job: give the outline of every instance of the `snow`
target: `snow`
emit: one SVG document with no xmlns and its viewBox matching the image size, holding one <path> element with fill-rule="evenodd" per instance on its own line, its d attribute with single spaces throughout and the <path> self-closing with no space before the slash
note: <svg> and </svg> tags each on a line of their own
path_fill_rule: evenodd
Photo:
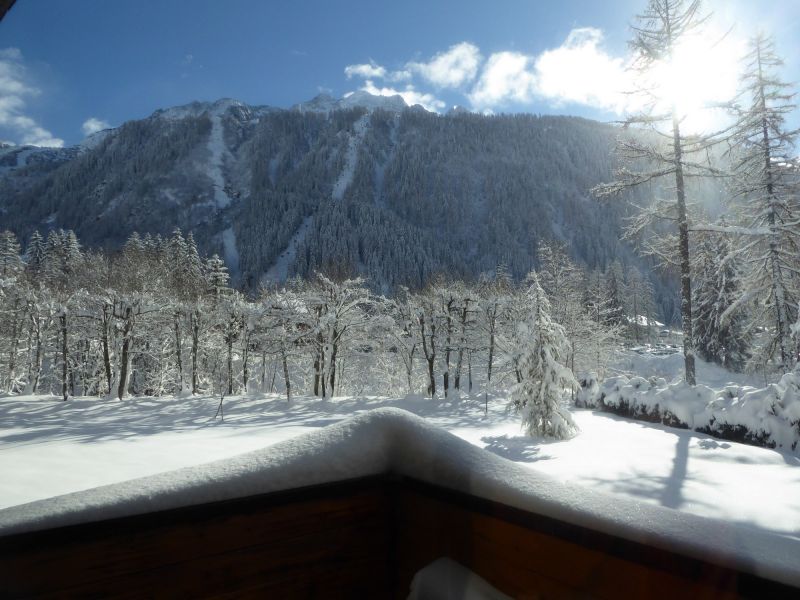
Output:
<svg viewBox="0 0 800 600">
<path fill-rule="evenodd" d="M 496 409 L 482 422 L 477 401 L 447 404 L 413 397 L 400 402 L 423 413 L 437 416 L 426 419 L 395 408 L 378 408 L 379 400 L 308 401 L 279 410 L 276 399 L 259 401 L 240 399 L 228 402 L 226 423 L 211 424 L 214 399 L 172 400 L 167 407 L 154 400 L 146 412 L 111 401 L 95 401 L 96 411 L 44 399 L 5 399 L 2 404 L 3 416 L 15 415 L 15 430 L 3 432 L 3 464 L 15 466 L 2 476 L 3 492 L 14 488 L 20 471 L 43 491 L 65 472 L 87 466 L 64 454 L 64 444 L 72 444 L 76 453 L 95 457 L 87 477 L 115 469 L 117 456 L 108 456 L 109 442 L 155 471 L 165 469 L 181 434 L 191 437 L 193 428 L 226 432 L 226 436 L 261 448 L 229 458 L 0 510 L 0 535 L 135 514 L 389 472 L 397 473 L 662 548 L 675 550 L 793 584 L 800 584 L 798 507 L 785 499 L 793 496 L 798 465 L 769 450 L 713 442 L 710 438 L 578 411 L 575 415 L 584 432 L 572 442 L 546 444 L 518 436 L 519 426 Z M 716 521 L 654 505 L 687 504 L 701 485 L 720 487 L 723 509 L 733 509 L 750 498 L 755 520 L 758 510 L 774 519 L 772 534 L 721 510 L 701 494 L 695 507 L 725 517 Z M 608 494 L 596 483 L 612 470 L 618 494 Z M 39 447 L 38 462 L 28 459 L 33 447 L 59 439 L 63 449 Z M 289 439 L 282 427 L 315 429 Z M 339 410 L 356 416 L 324 427 Z M 706 478 L 702 462 L 713 464 L 717 479 Z M 479 439 L 493 452 L 485 452 L 463 438 Z M 640 470 L 628 478 L 626 468 L 638 460 Z M 433 424 L 445 420 L 457 437 Z M 575 485 L 574 477 L 583 477 L 590 485 Z M 745 499 L 728 497 L 745 490 Z M 24 447 L 9 448 L 7 443 L 13 440 Z M 121 423 L 114 420 L 120 412 L 127 416 Z M 192 413 L 188 422 L 175 416 Z M 43 470 L 45 456 L 50 457 L 45 476 Z M 214 451 L 208 442 L 204 457 Z M 202 405 L 204 417 L 193 411 Z M 504 461 L 498 454 L 518 459 Z M 778 478 L 764 486 L 765 478 Z M 616 463 L 608 454 L 618 454 Z"/>
<path fill-rule="evenodd" d="M 351 183 L 354 175 L 358 160 L 358 151 L 366 132 L 370 117 L 370 113 L 366 113 L 355 122 L 353 126 L 354 133 L 349 135 L 348 144 L 345 156 L 345 164 L 333 187 L 332 198 L 337 201 L 341 201 L 347 189 Z"/>
<path fill-rule="evenodd" d="M 399 94 L 391 95 L 375 95 L 365 91 L 360 90 L 345 95 L 338 103 L 338 106 L 342 108 L 363 107 L 370 110 L 381 109 L 396 112 L 400 112 L 409 106 Z"/>
<path fill-rule="evenodd" d="M 460 564 L 448 558 L 444 557 L 431 563 L 416 573 L 412 581 L 409 600 L 426 600 L 430 599 L 453 600 L 510 600 L 510 598 L 492 586 L 485 580 Z"/>
<path fill-rule="evenodd" d="M 219 398 L 200 396 L 178 398 L 78 399 L 64 403 L 53 397 L 11 395 L 0 400 L 0 534 L 169 508 L 392 471 L 635 540 L 719 561 L 796 585 L 800 584 L 800 504 L 796 500 L 800 458 L 793 453 L 724 441 L 692 431 L 637 421 L 591 410 L 571 409 L 580 433 L 569 441 L 551 442 L 523 435 L 519 416 L 507 411 L 507 397 L 489 397 L 485 413 L 483 395 L 456 399 L 343 397 L 327 400 L 299 396 L 290 403 L 273 393 L 225 398 L 225 422 L 213 418 Z M 618 370 L 635 369 L 625 376 L 631 389 L 649 390 L 650 381 L 635 374 L 661 373 L 657 388 L 681 397 L 693 419 L 708 398 L 708 390 L 739 389 L 742 405 L 757 406 L 773 395 L 787 419 L 800 419 L 796 382 L 790 378 L 759 389 L 748 378 L 699 361 L 697 399 L 689 398 L 681 386 L 682 356 L 629 353 L 617 363 Z"/>
<path fill-rule="evenodd" d="M 223 251 L 225 262 L 229 270 L 233 273 L 239 273 L 239 259 L 240 259 L 237 247 L 236 235 L 232 227 L 229 227 L 222 232 Z"/>
<path fill-rule="evenodd" d="M 229 98 L 222 98 L 214 102 L 208 102 L 196 101 L 183 105 L 157 110 L 153 113 L 154 117 L 161 118 L 167 120 L 179 120 L 190 117 L 198 117 L 207 112 L 213 117 L 215 116 L 219 117 L 227 112 L 232 108 L 250 108 L 243 103 L 237 100 Z"/>
<path fill-rule="evenodd" d="M 208 167 L 208 174 L 212 179 L 214 190 L 214 202 L 217 209 L 222 209 L 226 207 L 230 204 L 231 200 L 225 190 L 225 181 L 223 171 L 225 158 L 229 156 L 229 152 L 224 141 L 224 127 L 222 121 L 221 113 L 218 111 L 209 113 L 212 125 L 211 131 L 209 136 L 208 149 L 210 153 L 210 161 Z"/>
<path fill-rule="evenodd" d="M 607 378 L 600 383 L 592 374 L 584 377 L 588 386 L 579 393 L 580 405 L 599 408 L 602 404 L 617 409 L 627 408 L 637 414 L 671 414 L 688 428 L 722 432 L 731 428 L 739 428 L 771 445 L 788 451 L 800 450 L 800 373 L 787 373 L 777 382 L 756 386 L 752 376 L 731 373 L 720 367 L 697 359 L 699 385 L 690 386 L 682 380 L 683 357 L 680 353 L 660 358 L 646 353 L 630 353 L 618 363 L 625 364 L 633 374 Z"/>
<path fill-rule="evenodd" d="M 618 357 L 614 365 L 614 370 L 621 374 L 636 375 L 646 378 L 663 378 L 667 382 L 673 382 L 682 380 L 684 375 L 684 358 L 681 347 L 677 345 L 664 343 L 643 346 L 619 353 Z M 697 356 L 696 361 L 696 372 L 697 380 L 707 386 L 715 389 L 724 388 L 731 384 L 756 387 L 765 383 L 752 375 L 733 373 L 718 365 L 704 361 Z"/>
<path fill-rule="evenodd" d="M 311 100 L 294 105 L 291 109 L 300 112 L 317 112 L 328 113 L 335 110 L 357 108 L 355 107 L 365 108 L 371 111 L 378 109 L 394 112 L 401 112 L 409 106 L 400 95 L 385 96 L 371 94 L 365 91 L 357 91 L 345 95 L 342 99 L 337 99 L 327 94 L 320 94 Z"/>
<path fill-rule="evenodd" d="M 78 146 L 82 151 L 88 151 L 100 145 L 107 137 L 116 133 L 118 131 L 114 128 L 108 128 L 91 134 L 79 143 Z"/>
<path fill-rule="evenodd" d="M 664 324 L 656 320 L 643 315 L 636 315 L 636 318 L 631 317 L 627 317 L 628 322 L 633 323 L 635 322 L 637 325 L 642 326 L 649 327 L 647 326 L 656 327 L 664 327 Z"/>
<path fill-rule="evenodd" d="M 4 165 L 0 165 L 0 175 L 4 175 L 17 169 L 25 167 L 34 162 L 42 162 L 61 159 L 65 160 L 69 157 L 71 150 L 67 148 L 61 148 L 38 146 L 25 145 L 21 146 L 0 143 L 0 155 L 3 159 Z M 10 164 L 12 157 L 15 163 Z"/>
<path fill-rule="evenodd" d="M 262 277 L 262 283 L 283 283 L 287 281 L 289 272 L 289 268 L 296 258 L 298 248 L 307 236 L 313 222 L 313 216 L 307 216 L 302 222 L 289 241 L 286 248 L 281 252 L 276 261 Z"/>
</svg>

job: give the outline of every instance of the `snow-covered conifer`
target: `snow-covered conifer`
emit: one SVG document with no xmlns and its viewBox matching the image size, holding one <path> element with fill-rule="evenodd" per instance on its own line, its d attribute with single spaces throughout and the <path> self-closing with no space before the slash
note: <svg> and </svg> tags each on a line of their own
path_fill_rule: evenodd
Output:
<svg viewBox="0 0 800 600">
<path fill-rule="evenodd" d="M 229 277 L 228 270 L 224 262 L 218 255 L 215 254 L 206 261 L 206 271 L 207 289 L 209 294 L 218 299 L 228 288 Z"/>
<path fill-rule="evenodd" d="M 731 253 L 727 239 L 720 235 L 710 235 L 703 238 L 697 245 L 695 259 L 694 314 L 695 322 L 694 326 L 695 344 L 699 354 L 704 360 L 722 365 L 734 371 L 742 371 L 749 357 L 749 335 L 746 331 L 745 317 L 742 307 L 738 310 L 728 310 L 741 298 L 740 275 L 736 265 L 737 255 Z"/>
<path fill-rule="evenodd" d="M 564 390 L 578 384 L 574 376 L 565 365 L 569 352 L 569 344 L 563 327 L 553 321 L 550 315 L 550 304 L 534 272 L 530 279 L 531 283 L 526 295 L 530 309 L 528 318 L 516 324 L 515 340 L 517 346 L 514 359 L 522 380 L 512 388 L 511 399 L 513 406 L 521 413 L 524 427 L 530 435 L 566 439 L 573 436 L 578 429 L 570 413 L 563 405 Z"/>
<path fill-rule="evenodd" d="M 12 278 L 22 271 L 23 265 L 21 254 L 21 247 L 14 233 L 8 230 L 0 232 L 0 277 Z"/>
<path fill-rule="evenodd" d="M 37 229 L 31 235 L 28 241 L 25 254 L 25 261 L 29 272 L 35 276 L 39 275 L 45 255 L 45 241 Z"/>
</svg>

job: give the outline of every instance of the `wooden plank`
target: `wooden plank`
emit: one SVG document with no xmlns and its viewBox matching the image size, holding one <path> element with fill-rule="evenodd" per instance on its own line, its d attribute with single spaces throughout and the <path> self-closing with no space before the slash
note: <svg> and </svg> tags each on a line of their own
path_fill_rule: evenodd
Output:
<svg viewBox="0 0 800 600">
<path fill-rule="evenodd" d="M 408 481 L 398 489 L 398 549 L 396 598 L 404 595 L 415 572 L 439 556 L 449 556 L 486 579 L 502 591 L 515 597 L 544 597 L 653 598 L 687 597 L 700 598 L 727 598 L 750 597 L 797 598 L 798 590 L 759 577 L 565 523 L 421 482 Z"/>
<path fill-rule="evenodd" d="M 442 555 L 451 557 L 515 598 L 617 598 L 680 598 L 798 597 L 798 590 L 747 574 L 440 487 L 414 480 L 381 476 L 206 505 L 0 538 L 0 597 L 205 597 L 228 598 L 242 595 L 289 598 L 406 597 L 414 573 Z"/>
<path fill-rule="evenodd" d="M 137 517 L 88 526 L 68 528 L 4 541 L 0 549 L 0 597 L 85 597 L 93 595 L 128 597 L 185 595 L 211 597 L 245 589 L 259 590 L 282 597 L 346 597 L 356 593 L 379 597 L 387 595 L 390 570 L 386 557 L 387 540 L 391 534 L 388 488 L 375 482 L 325 490 L 327 496 L 305 500 L 292 496 L 277 504 L 272 497 L 261 507 L 251 499 L 187 511 L 170 511 L 174 520 L 164 515 Z"/>
</svg>

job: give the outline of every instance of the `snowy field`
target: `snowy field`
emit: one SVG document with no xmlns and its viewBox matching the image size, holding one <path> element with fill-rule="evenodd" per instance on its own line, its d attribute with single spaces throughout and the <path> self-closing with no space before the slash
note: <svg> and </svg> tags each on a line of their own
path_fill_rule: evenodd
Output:
<svg viewBox="0 0 800 600">
<path fill-rule="evenodd" d="M 222 458 L 261 448 L 378 407 L 391 406 L 411 411 L 479 447 L 564 481 L 699 515 L 710 516 L 800 538 L 800 505 L 795 494 L 800 484 L 800 456 L 724 441 L 683 430 L 639 422 L 587 410 L 573 410 L 581 432 L 571 441 L 547 442 L 522 436 L 518 417 L 507 411 L 505 398 L 489 398 L 488 415 L 484 411 L 483 397 L 464 398 L 451 402 L 414 397 L 401 399 L 371 398 L 338 398 L 326 401 L 300 397 L 287 406 L 285 398 L 269 394 L 225 399 L 225 420 L 213 419 L 219 400 L 209 397 L 116 400 L 80 399 L 64 403 L 53 397 L 7 397 L 0 400 L 0 508 Z M 645 373 L 649 366 L 667 371 L 673 356 L 657 360 L 638 359 L 637 371 Z M 707 371 L 708 378 L 722 375 Z"/>
</svg>

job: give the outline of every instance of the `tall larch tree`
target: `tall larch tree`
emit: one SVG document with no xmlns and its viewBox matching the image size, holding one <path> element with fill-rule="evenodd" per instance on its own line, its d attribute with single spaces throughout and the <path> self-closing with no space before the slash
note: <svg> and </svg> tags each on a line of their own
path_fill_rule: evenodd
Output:
<svg viewBox="0 0 800 600">
<path fill-rule="evenodd" d="M 685 378 L 689 384 L 695 385 L 695 361 L 693 343 L 690 245 L 689 240 L 690 225 L 686 194 L 686 180 L 691 177 L 720 175 L 716 168 L 704 163 L 709 147 L 718 140 L 712 135 L 687 135 L 682 129 L 686 116 L 678 105 L 682 74 L 675 67 L 674 56 L 682 41 L 699 34 L 709 17 L 702 15 L 701 0 L 650 0 L 644 12 L 638 15 L 632 28 L 633 36 L 629 44 L 634 56 L 633 69 L 636 88 L 632 92 L 641 99 L 644 109 L 626 119 L 625 126 L 637 130 L 621 136 L 617 148 L 621 164 L 614 182 L 598 186 L 593 190 L 598 197 L 612 196 L 638 186 L 668 178 L 674 197 L 648 206 L 631 225 L 630 235 L 645 233 L 654 237 L 657 223 L 672 223 L 678 236 L 667 236 L 668 248 L 648 243 L 650 249 L 668 264 L 677 268 L 680 274 L 681 309 Z M 669 82 L 663 81 L 664 69 L 673 73 Z"/>
<path fill-rule="evenodd" d="M 798 130 L 786 130 L 785 116 L 794 110 L 794 95 L 775 72 L 784 64 L 775 52 L 773 40 L 763 35 L 758 35 L 751 42 L 750 50 L 745 59 L 742 81 L 743 86 L 734 138 L 734 190 L 743 201 L 746 221 L 740 231 L 743 242 L 740 250 L 748 266 L 741 302 L 756 299 L 757 316 L 772 334 L 766 349 L 774 357 L 780 370 L 785 372 L 793 368 L 798 359 L 792 347 L 790 326 L 797 320 L 797 310 L 800 293 L 800 209 L 798 205 L 798 165 L 792 159 Z"/>
</svg>

